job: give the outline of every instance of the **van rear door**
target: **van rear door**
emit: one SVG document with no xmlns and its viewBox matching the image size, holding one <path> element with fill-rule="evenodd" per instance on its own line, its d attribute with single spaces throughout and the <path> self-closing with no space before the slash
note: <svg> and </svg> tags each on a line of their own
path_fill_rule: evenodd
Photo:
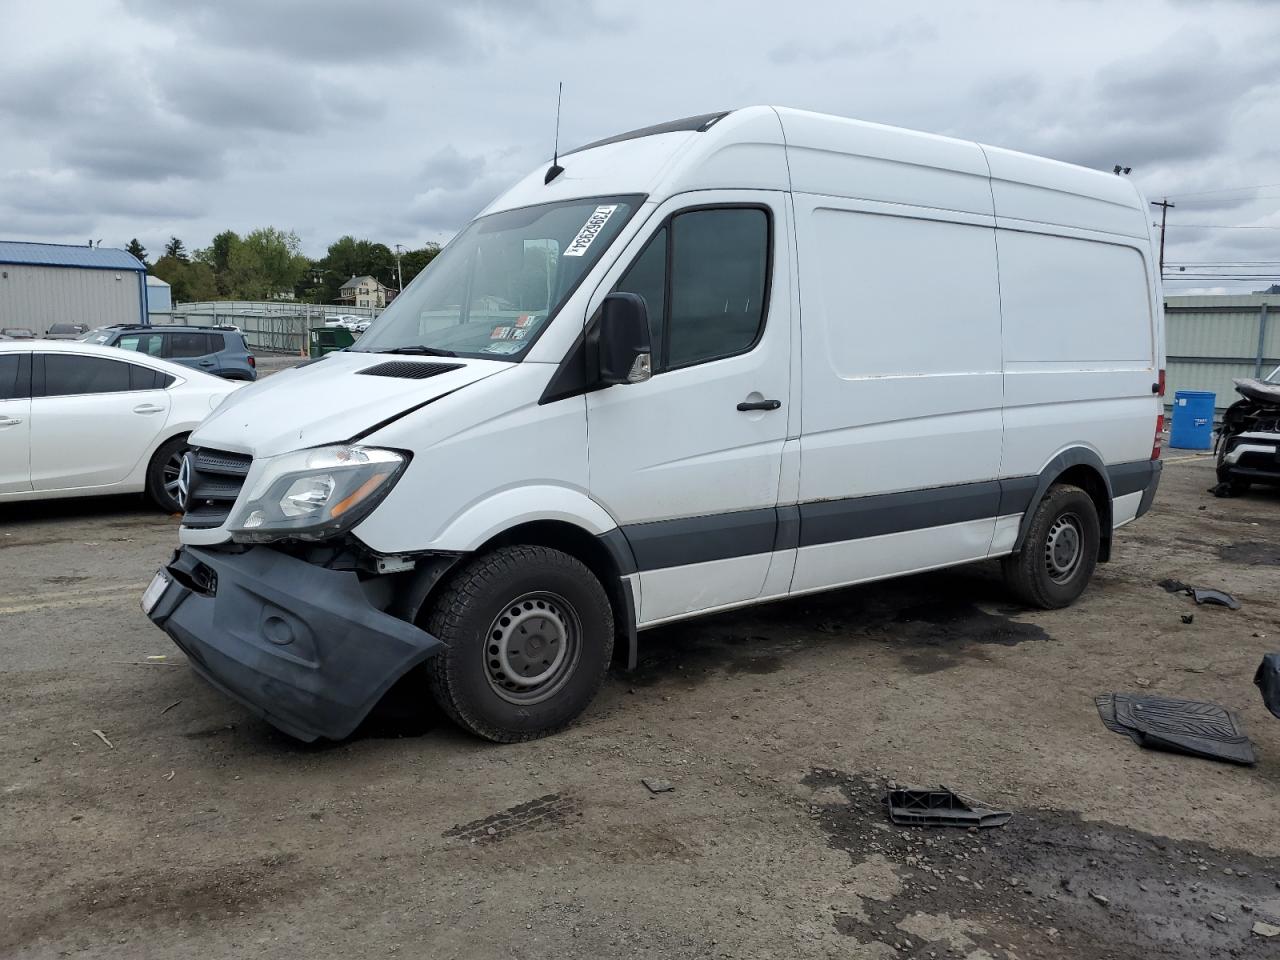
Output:
<svg viewBox="0 0 1280 960">
<path fill-rule="evenodd" d="M 789 246 L 784 194 L 763 192 L 707 191 L 669 201 L 658 209 L 619 260 L 620 280 L 602 285 L 594 302 L 613 289 L 641 294 L 648 308 L 654 349 L 652 378 L 646 382 L 593 392 L 587 398 L 591 495 L 616 519 L 630 543 L 639 568 L 641 625 L 755 599 L 761 594 L 773 558 L 782 449 L 788 433 L 791 338 Z"/>
</svg>

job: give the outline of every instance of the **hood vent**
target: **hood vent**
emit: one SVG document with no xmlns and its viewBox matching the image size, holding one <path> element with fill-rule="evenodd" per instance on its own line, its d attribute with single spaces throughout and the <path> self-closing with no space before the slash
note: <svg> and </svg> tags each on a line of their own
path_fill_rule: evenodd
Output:
<svg viewBox="0 0 1280 960">
<path fill-rule="evenodd" d="M 445 363 L 405 361 L 389 361 L 358 371 L 361 375 L 408 379 L 425 379 L 460 368 L 465 365 Z"/>
</svg>

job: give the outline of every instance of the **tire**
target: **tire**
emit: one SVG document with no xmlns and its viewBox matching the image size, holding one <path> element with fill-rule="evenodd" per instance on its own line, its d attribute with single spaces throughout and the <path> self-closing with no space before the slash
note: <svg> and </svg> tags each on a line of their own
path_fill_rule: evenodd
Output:
<svg viewBox="0 0 1280 960">
<path fill-rule="evenodd" d="M 1083 489 L 1070 484 L 1059 484 L 1051 487 L 1036 509 L 1021 551 L 1003 558 L 1002 565 L 1005 582 L 1012 593 L 1025 604 L 1044 609 L 1055 609 L 1068 606 L 1084 592 L 1096 565 L 1100 541 L 1099 522 L 1094 502 Z"/>
<path fill-rule="evenodd" d="M 146 493 L 148 498 L 162 510 L 170 514 L 182 512 L 183 508 L 177 498 L 177 471 L 181 465 L 181 458 L 188 448 L 187 436 L 183 435 L 172 439 L 161 445 L 154 454 L 148 466 L 146 476 Z"/>
<path fill-rule="evenodd" d="M 440 708 L 463 729 L 492 741 L 510 743 L 548 736 L 570 725 L 586 708 L 600 688 L 612 656 L 614 633 L 612 610 L 602 585 L 586 566 L 568 554 L 547 547 L 518 545 L 500 548 L 473 560 L 452 578 L 428 613 L 425 629 L 448 646 L 426 664 L 429 687 Z"/>
</svg>

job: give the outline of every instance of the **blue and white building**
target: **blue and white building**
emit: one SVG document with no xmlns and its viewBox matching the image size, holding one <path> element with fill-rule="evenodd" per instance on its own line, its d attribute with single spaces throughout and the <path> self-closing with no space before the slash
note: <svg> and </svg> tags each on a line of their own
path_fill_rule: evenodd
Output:
<svg viewBox="0 0 1280 960">
<path fill-rule="evenodd" d="M 138 259 L 120 249 L 0 240 L 0 327 L 23 327 L 42 335 L 56 322 L 81 323 L 94 327 L 108 324 L 148 322 L 146 268 Z"/>
</svg>

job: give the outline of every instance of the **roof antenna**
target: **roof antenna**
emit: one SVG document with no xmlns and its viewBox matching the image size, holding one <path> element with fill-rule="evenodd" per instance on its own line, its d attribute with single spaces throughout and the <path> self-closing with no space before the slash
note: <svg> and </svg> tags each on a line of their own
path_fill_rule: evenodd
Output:
<svg viewBox="0 0 1280 960">
<path fill-rule="evenodd" d="M 565 170 L 558 163 L 558 142 L 563 84 L 561 80 L 558 88 L 554 146 L 553 151 L 553 162 L 546 172 L 544 179 L 544 185 L 549 184 Z"/>
</svg>

